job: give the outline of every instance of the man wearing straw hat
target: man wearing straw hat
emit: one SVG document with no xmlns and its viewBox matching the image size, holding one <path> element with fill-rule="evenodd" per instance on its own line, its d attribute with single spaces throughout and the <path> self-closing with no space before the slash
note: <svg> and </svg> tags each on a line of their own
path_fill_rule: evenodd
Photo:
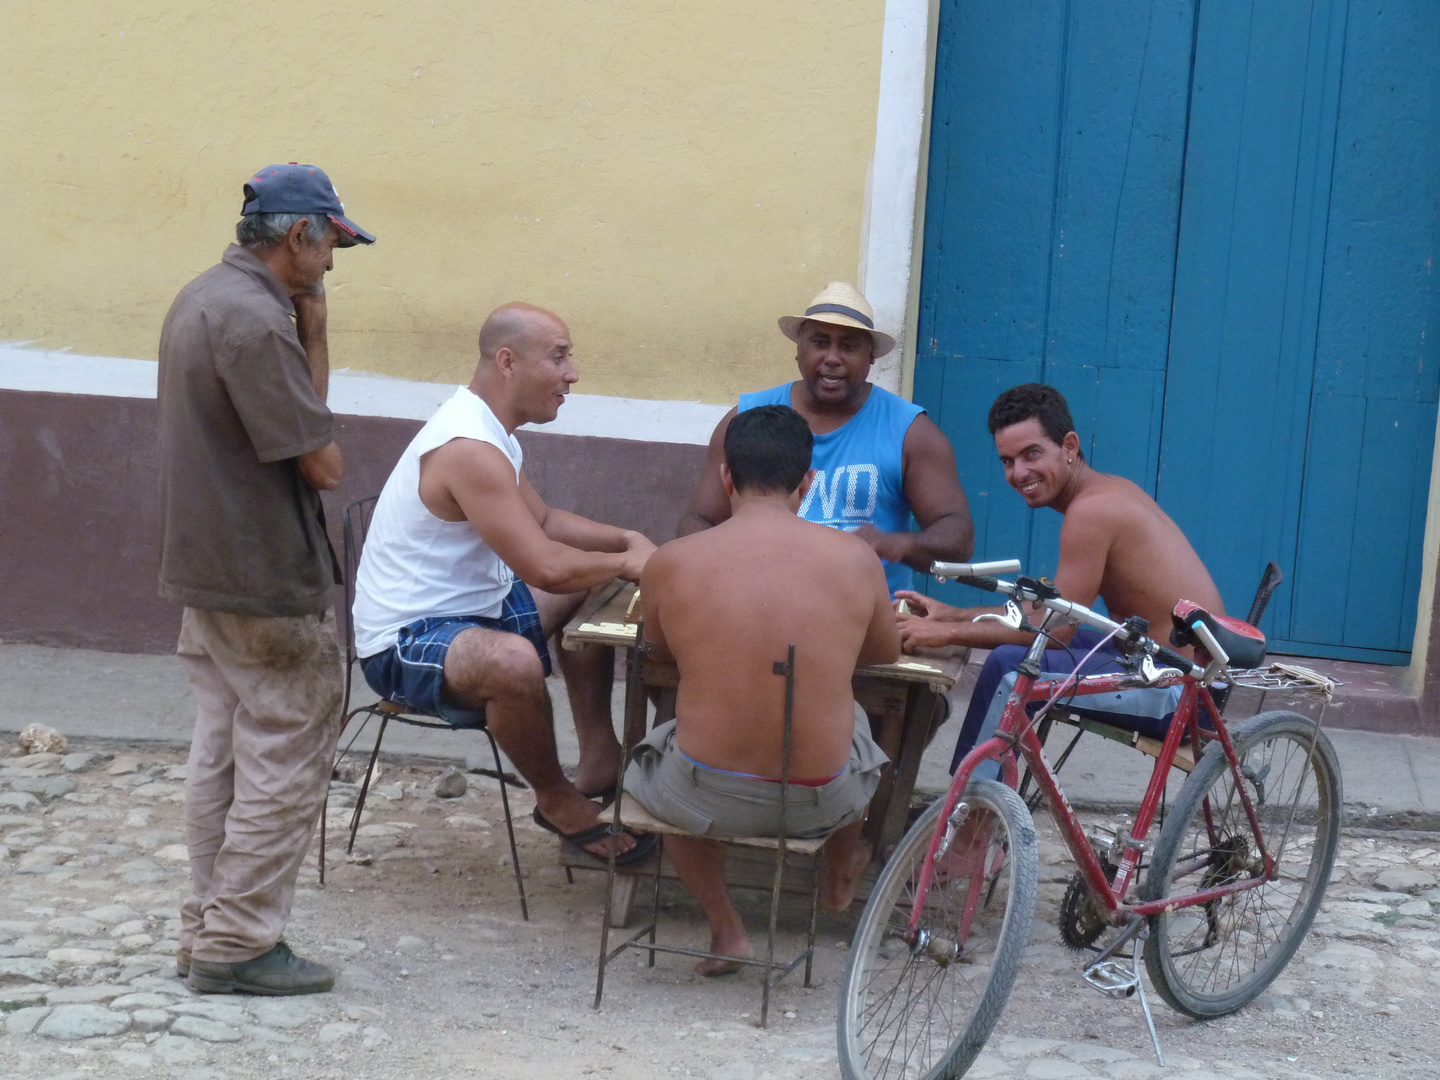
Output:
<svg viewBox="0 0 1440 1080">
<path fill-rule="evenodd" d="M 789 405 L 805 418 L 815 438 L 812 463 L 816 478 L 798 512 L 805 519 L 858 534 L 882 557 L 890 592 L 914 587 L 913 570 L 927 571 L 933 560 L 965 561 L 973 551 L 973 527 L 949 440 L 919 407 L 867 381 L 871 365 L 894 348 L 895 338 L 875 328 L 871 305 L 854 286 L 837 282 L 826 286 L 802 315 L 779 318 L 780 332 L 796 343 L 799 380 L 741 396 L 738 405 L 724 416 L 711 437 L 705 469 L 677 530 L 682 537 L 716 525 L 730 517 L 730 505 L 719 475 L 726 432 L 735 415 L 761 405 Z M 912 515 L 919 528 L 911 529 Z"/>
</svg>

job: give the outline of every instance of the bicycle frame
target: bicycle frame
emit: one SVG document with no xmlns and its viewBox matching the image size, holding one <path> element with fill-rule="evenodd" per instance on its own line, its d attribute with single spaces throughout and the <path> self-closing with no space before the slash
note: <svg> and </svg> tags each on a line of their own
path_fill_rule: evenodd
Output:
<svg viewBox="0 0 1440 1080">
<path fill-rule="evenodd" d="M 909 922 L 908 938 L 916 939 L 938 852 L 954 839 L 955 827 L 950 821 L 976 767 L 985 760 L 998 762 L 1005 785 L 1018 788 L 1017 750 L 1036 781 L 1093 895 L 1103 904 L 1112 925 L 1203 903 L 1261 886 L 1275 874 L 1277 864 L 1265 846 L 1256 810 L 1241 780 L 1240 764 L 1229 734 L 1207 686 L 1193 673 L 1174 669 L 1151 682 L 1130 673 L 1083 676 L 1053 673 L 1042 679 L 1039 665 L 1048 640 L 1041 633 L 1026 653 L 995 735 L 970 751 L 955 772 L 924 863 Z M 1171 722 L 1112 883 L 1106 875 L 1045 754 L 1026 705 L 1049 700 L 1068 685 L 1076 697 L 1140 688 L 1183 687 L 1181 698 Z M 1125 901 L 1162 797 L 1170 769 L 1183 739 L 1188 738 L 1197 762 L 1204 741 L 1220 741 L 1264 866 L 1260 875 L 1193 893 L 1130 904 Z M 963 946 L 982 885 L 983 874 L 973 876 L 957 935 Z M 1214 731 L 1203 730 L 1198 721 L 1201 703 L 1214 723 Z M 1042 628 L 1050 626 L 1053 612 Z"/>
</svg>

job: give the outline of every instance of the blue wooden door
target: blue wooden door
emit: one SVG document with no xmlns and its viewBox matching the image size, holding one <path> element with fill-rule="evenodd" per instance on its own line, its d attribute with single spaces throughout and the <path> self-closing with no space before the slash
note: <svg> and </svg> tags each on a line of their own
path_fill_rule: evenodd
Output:
<svg viewBox="0 0 1440 1080">
<path fill-rule="evenodd" d="M 977 519 L 977 551 L 986 558 L 1019 554 L 1031 571 L 1053 571 L 1059 515 L 1029 511 L 1003 481 L 983 419 L 996 392 L 1026 380 L 1049 381 L 1067 395 L 1093 465 L 1127 476 L 1155 495 L 1195 543 L 1232 611 L 1245 611 L 1265 561 L 1277 559 L 1287 577 L 1263 624 L 1278 649 L 1404 663 L 1413 633 L 1435 420 L 1439 296 L 1429 265 L 1440 195 L 1434 53 L 1440 45 L 1440 7 L 1425 0 L 1163 0 L 1122 6 L 959 0 L 941 7 L 915 392 L 954 440 Z"/>
</svg>

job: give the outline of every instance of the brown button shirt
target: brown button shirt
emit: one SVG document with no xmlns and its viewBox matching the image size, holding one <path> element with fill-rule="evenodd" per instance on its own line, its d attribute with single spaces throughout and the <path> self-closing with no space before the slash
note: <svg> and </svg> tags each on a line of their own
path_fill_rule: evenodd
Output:
<svg viewBox="0 0 1440 1080">
<path fill-rule="evenodd" d="M 188 284 L 174 300 L 163 325 L 159 350 L 159 450 L 162 511 L 161 597 L 192 607 L 261 616 L 292 616 L 321 613 L 331 605 L 336 566 L 324 530 L 319 494 L 302 478 L 296 457 L 326 446 L 332 439 L 333 417 L 314 391 L 309 364 L 293 323 L 294 308 L 284 286 L 255 255 L 232 244 L 219 263 Z"/>
</svg>

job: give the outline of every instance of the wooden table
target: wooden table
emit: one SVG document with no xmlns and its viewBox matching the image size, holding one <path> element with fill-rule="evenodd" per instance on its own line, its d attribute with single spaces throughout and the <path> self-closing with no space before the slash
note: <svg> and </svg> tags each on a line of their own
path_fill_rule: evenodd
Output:
<svg viewBox="0 0 1440 1080">
<path fill-rule="evenodd" d="M 905 656 L 897 663 L 857 668 L 852 682 L 855 697 L 871 720 L 872 736 L 892 762 L 884 768 L 863 834 L 873 845 L 877 863 L 903 834 L 920 764 L 935 713 L 937 698 L 947 692 L 957 679 L 968 658 L 968 649 L 948 655 Z M 680 682 L 676 663 L 641 655 L 635 644 L 639 607 L 631 604 L 636 586 L 618 581 L 577 614 L 565 628 L 561 644 L 572 650 L 592 643 L 628 649 L 628 663 L 639 664 L 639 685 L 662 690 L 655 723 L 666 721 L 674 715 L 674 691 Z M 642 692 L 627 695 L 624 720 L 625 743 L 634 746 L 647 731 L 647 696 Z"/>
</svg>

